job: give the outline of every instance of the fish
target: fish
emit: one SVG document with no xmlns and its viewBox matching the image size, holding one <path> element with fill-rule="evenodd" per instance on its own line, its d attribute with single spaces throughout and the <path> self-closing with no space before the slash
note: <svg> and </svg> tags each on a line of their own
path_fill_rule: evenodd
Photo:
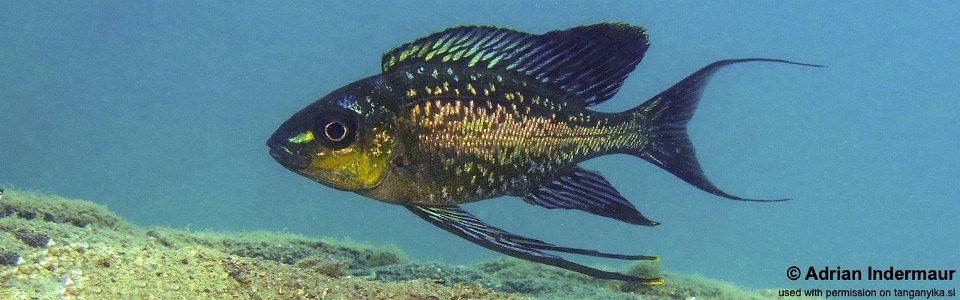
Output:
<svg viewBox="0 0 960 300">
<path fill-rule="evenodd" d="M 724 198 L 743 201 L 775 202 L 789 199 L 750 199 L 728 194 L 707 180 L 686 130 L 708 79 L 722 67 L 745 62 L 769 62 L 816 67 L 822 66 L 764 57 L 720 60 L 702 68 L 634 108 L 613 114 L 589 109 L 612 98 L 645 55 L 650 43 L 645 28 L 624 23 L 601 23 L 535 34 L 494 26 L 456 26 L 396 47 L 382 55 L 380 73 L 343 86 L 293 114 L 266 141 L 271 157 L 288 170 L 327 186 L 403 207 L 428 222 L 473 243 L 507 255 L 605 279 L 661 285 L 663 278 L 647 278 L 587 267 L 553 253 L 563 253 L 626 260 L 660 261 L 658 256 L 617 254 L 557 245 L 517 235 L 488 224 L 461 208 L 462 204 L 505 196 L 517 197 L 530 204 L 550 209 L 572 209 L 641 226 L 655 226 L 661 223 L 648 219 L 598 172 L 578 166 L 583 161 L 610 154 L 626 154 L 646 160 L 699 189 Z"/>
</svg>

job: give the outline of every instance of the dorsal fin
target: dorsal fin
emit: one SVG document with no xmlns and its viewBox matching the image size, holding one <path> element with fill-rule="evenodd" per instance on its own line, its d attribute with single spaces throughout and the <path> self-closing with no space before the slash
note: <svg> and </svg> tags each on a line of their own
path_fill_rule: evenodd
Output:
<svg viewBox="0 0 960 300">
<path fill-rule="evenodd" d="M 384 54 L 382 58 L 382 68 L 384 72 L 396 68 L 428 64 L 447 64 L 504 71 L 541 82 L 584 101 L 587 106 L 598 104 L 614 96 L 626 78 L 641 60 L 649 44 L 644 28 L 620 23 L 603 23 L 534 35 L 503 28 L 471 26 L 451 28 L 403 45 Z"/>
</svg>

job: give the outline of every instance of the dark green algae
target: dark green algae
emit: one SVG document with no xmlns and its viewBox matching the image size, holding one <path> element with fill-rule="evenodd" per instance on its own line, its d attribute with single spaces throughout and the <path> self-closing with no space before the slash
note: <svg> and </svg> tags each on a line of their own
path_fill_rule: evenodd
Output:
<svg viewBox="0 0 960 300">
<path fill-rule="evenodd" d="M 49 194 L 7 189 L 0 203 L 0 299 L 121 299 L 125 298 L 254 299 L 692 299 L 777 299 L 776 290 L 745 290 L 732 284 L 697 276 L 663 273 L 655 263 L 644 262 L 633 265 L 627 273 L 635 275 L 659 275 L 666 278 L 666 284 L 658 286 L 640 285 L 592 278 L 576 273 L 511 258 L 500 258 L 467 266 L 412 261 L 394 247 L 373 247 L 353 242 L 311 238 L 287 233 L 263 232 L 225 232 L 193 231 L 161 227 L 143 228 L 128 222 L 102 206 L 85 200 L 69 199 Z"/>
</svg>

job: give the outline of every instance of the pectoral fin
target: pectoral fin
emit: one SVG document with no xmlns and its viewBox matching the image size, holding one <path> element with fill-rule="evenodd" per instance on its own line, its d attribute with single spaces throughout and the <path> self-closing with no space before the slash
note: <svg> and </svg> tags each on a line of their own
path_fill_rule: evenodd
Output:
<svg viewBox="0 0 960 300">
<path fill-rule="evenodd" d="M 457 206 L 417 206 L 409 205 L 405 207 L 418 216 L 439 227 L 481 246 L 504 254 L 522 259 L 541 263 L 577 272 L 601 279 L 606 279 L 636 282 L 647 284 L 659 284 L 663 283 L 663 278 L 642 278 L 618 273 L 599 270 L 572 262 L 555 255 L 538 251 L 544 250 L 600 257 L 628 260 L 660 260 L 656 256 L 628 255 L 605 253 L 593 250 L 557 246 L 549 243 L 516 235 L 486 224 Z"/>
<path fill-rule="evenodd" d="M 552 209 L 558 208 L 567 209 L 575 209 L 637 225 L 655 226 L 660 224 L 646 218 L 603 177 L 598 173 L 577 167 L 570 171 L 559 176 L 539 189 L 521 196 L 526 202 Z"/>
</svg>

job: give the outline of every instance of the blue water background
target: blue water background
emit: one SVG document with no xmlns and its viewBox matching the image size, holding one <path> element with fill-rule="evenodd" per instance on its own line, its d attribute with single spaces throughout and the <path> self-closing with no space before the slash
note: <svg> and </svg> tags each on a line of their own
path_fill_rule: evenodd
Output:
<svg viewBox="0 0 960 300">
<path fill-rule="evenodd" d="M 578 212 L 547 210 L 508 197 L 464 206 L 479 217 L 509 231 L 555 243 L 618 252 L 660 255 L 665 270 L 701 274 L 753 287 L 957 287 L 953 283 L 821 282 L 788 280 L 784 274 L 788 266 L 939 268 L 960 268 L 959 204 L 960 97 L 959 2 L 953 1 L 767 1 L 715 2 L 552 1 L 548 2 L 292 1 L 275 2 L 163 1 L 1 1 L 0 6 L 0 184 L 95 200 L 138 224 L 225 230 L 275 230 L 321 237 L 345 237 L 378 245 L 394 244 L 414 258 L 463 264 L 501 256 L 429 225 L 401 208 L 322 186 L 283 169 L 270 158 L 263 141 L 291 114 L 340 86 L 378 72 L 381 54 L 397 45 L 450 26 L 476 24 L 506 26 L 535 33 L 606 21 L 622 21 L 647 27 L 652 44 L 644 60 L 615 98 L 597 109 L 613 112 L 633 107 L 710 62 L 726 58 L 771 57 L 828 65 L 822 69 L 765 63 L 740 64 L 721 70 L 709 85 L 689 130 L 704 169 L 716 184 L 732 194 L 754 198 L 794 198 L 790 202 L 770 204 L 729 201 L 696 189 L 643 160 L 621 155 L 603 157 L 583 164 L 602 173 L 647 216 L 664 224 L 655 228 L 640 227 Z M 620 266 L 621 262 L 573 256 L 576 261 Z"/>
</svg>

